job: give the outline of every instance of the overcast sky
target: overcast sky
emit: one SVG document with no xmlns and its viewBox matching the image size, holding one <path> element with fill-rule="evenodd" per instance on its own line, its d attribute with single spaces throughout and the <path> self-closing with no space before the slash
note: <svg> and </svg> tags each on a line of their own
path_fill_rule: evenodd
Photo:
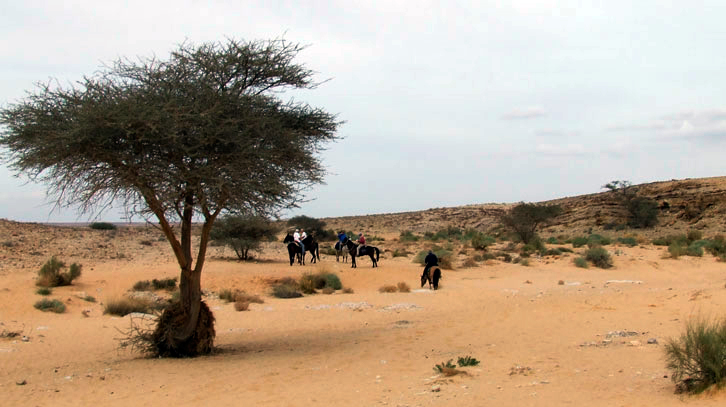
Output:
<svg viewBox="0 0 726 407">
<path fill-rule="evenodd" d="M 321 157 L 329 170 L 325 184 L 308 191 L 309 202 L 293 213 L 321 217 L 397 212 L 489 202 L 534 202 L 601 191 L 601 186 L 612 180 L 628 180 L 634 183 L 724 175 L 726 136 L 726 2 L 720 1 L 423 1 L 90 1 L 2 1 L 0 13 L 0 106 L 19 101 L 40 81 L 73 82 L 120 57 L 155 56 L 163 58 L 185 39 L 194 42 L 283 38 L 309 46 L 298 58 L 327 83 L 296 98 L 339 115 L 341 140 L 330 147 Z M 90 220 L 72 210 L 52 211 L 41 185 L 27 184 L 0 165 L 0 218 L 22 221 L 57 222 Z M 99 215 L 102 220 L 121 220 L 123 213 L 117 208 Z"/>
</svg>

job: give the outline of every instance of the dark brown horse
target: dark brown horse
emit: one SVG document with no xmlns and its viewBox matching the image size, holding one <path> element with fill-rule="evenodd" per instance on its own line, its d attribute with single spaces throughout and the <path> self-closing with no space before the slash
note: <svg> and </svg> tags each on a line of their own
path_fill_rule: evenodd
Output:
<svg viewBox="0 0 726 407">
<path fill-rule="evenodd" d="M 290 265 L 292 266 L 297 255 L 298 264 L 305 265 L 305 260 L 303 255 L 302 257 L 302 249 L 294 240 L 293 236 L 288 233 L 282 242 L 287 244 L 290 261 Z M 305 246 L 306 252 L 310 253 L 312 257 L 310 263 L 316 263 L 320 259 L 319 252 L 319 246 L 316 240 L 312 236 L 308 236 L 301 241 Z"/>
<path fill-rule="evenodd" d="M 380 252 L 378 248 L 373 246 L 368 246 L 362 247 L 359 253 L 359 245 L 350 240 L 346 238 L 344 241 L 352 260 L 351 261 L 352 265 L 351 268 L 357 268 L 356 260 L 356 256 L 368 255 L 372 261 L 373 267 L 377 267 Z"/>
</svg>

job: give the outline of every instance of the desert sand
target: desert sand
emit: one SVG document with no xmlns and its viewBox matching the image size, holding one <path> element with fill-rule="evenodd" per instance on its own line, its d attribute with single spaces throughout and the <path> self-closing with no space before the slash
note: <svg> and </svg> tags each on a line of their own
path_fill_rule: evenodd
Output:
<svg viewBox="0 0 726 407">
<path fill-rule="evenodd" d="M 663 406 L 723 406 L 726 402 L 724 390 L 695 396 L 677 395 L 665 364 L 664 342 L 681 333 L 687 320 L 694 316 L 722 316 L 726 300 L 726 265 L 710 255 L 666 260 L 664 246 L 608 246 L 616 265 L 613 269 L 576 268 L 571 254 L 558 257 L 532 258 L 528 266 L 489 260 L 471 268 L 444 270 L 440 290 L 419 289 L 420 266 L 412 262 L 413 256 L 392 258 L 390 251 L 384 252 L 377 269 L 364 257 L 356 270 L 326 254 L 318 264 L 290 267 L 282 243 L 269 243 L 253 262 L 238 262 L 230 249 L 216 247 L 211 250 L 203 274 L 202 287 L 216 318 L 216 350 L 213 355 L 191 359 L 153 359 L 119 347 L 120 332 L 129 328 L 131 317 L 103 315 L 103 302 L 127 292 L 136 281 L 178 276 L 168 243 L 158 240 L 159 232 L 149 228 L 123 228 L 115 233 L 79 228 L 60 228 L 3 221 L 0 276 L 0 332 L 21 332 L 23 337 L 0 338 L 0 406 L 248 405 L 253 406 Z M 40 298 L 35 287 L 36 270 L 52 255 L 83 264 L 83 275 L 70 286 L 55 288 L 50 298 L 61 299 L 68 307 L 64 314 L 41 312 L 32 306 Z M 352 293 L 317 294 L 295 299 L 272 298 L 267 279 L 324 270 L 336 273 Z M 262 296 L 264 304 L 251 304 L 248 311 L 239 312 L 214 294 L 224 288 L 236 288 Z M 435 373 L 434 365 L 469 355 L 482 362 L 477 366 L 460 368 L 463 373 L 448 377 Z M 412 292 L 380 293 L 379 287 L 406 281 Z M 403 246 L 392 232 L 375 245 L 385 250 Z M 427 242 L 411 243 L 410 251 L 427 248 Z M 97 298 L 95 303 L 82 300 L 87 294 Z"/>
</svg>

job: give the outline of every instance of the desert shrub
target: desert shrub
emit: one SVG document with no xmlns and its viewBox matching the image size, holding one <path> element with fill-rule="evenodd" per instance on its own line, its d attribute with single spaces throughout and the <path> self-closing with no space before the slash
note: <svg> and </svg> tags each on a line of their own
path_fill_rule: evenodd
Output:
<svg viewBox="0 0 726 407">
<path fill-rule="evenodd" d="M 160 279 L 154 279 L 150 282 L 155 290 L 165 290 L 170 291 L 176 289 L 177 278 L 176 277 L 172 278 L 168 278 L 159 280 Z"/>
<path fill-rule="evenodd" d="M 589 265 L 586 258 L 584 257 L 577 257 L 573 259 L 573 261 L 576 267 L 583 268 L 587 268 L 590 266 Z"/>
<path fill-rule="evenodd" d="M 329 287 L 335 289 L 333 290 L 338 290 L 342 288 L 342 284 L 339 278 L 336 274 L 332 273 L 323 273 L 322 275 L 325 281 L 325 287 Z"/>
<path fill-rule="evenodd" d="M 41 296 L 46 296 L 52 294 L 52 289 L 48 287 L 41 287 L 36 290 L 36 294 L 43 295 Z"/>
<path fill-rule="evenodd" d="M 520 258 L 519 264 L 522 266 L 526 267 L 530 266 L 530 259 L 526 258 Z"/>
<path fill-rule="evenodd" d="M 44 312 L 48 312 L 61 313 L 65 312 L 65 305 L 60 301 L 56 299 L 50 300 L 45 298 L 38 301 L 34 304 L 34 307 Z"/>
<path fill-rule="evenodd" d="M 481 362 L 477 360 L 477 359 L 470 356 L 465 356 L 463 357 L 459 357 L 457 362 L 460 367 L 473 366 L 477 366 Z"/>
<path fill-rule="evenodd" d="M 297 283 L 293 281 L 294 282 L 286 282 L 275 285 L 272 289 L 272 295 L 277 298 L 281 298 L 285 299 L 290 298 L 298 298 L 303 296 Z"/>
<path fill-rule="evenodd" d="M 649 198 L 643 197 L 634 197 L 626 205 L 630 216 L 628 220 L 628 225 L 635 228 L 646 228 L 654 226 L 657 224 L 658 206 L 657 202 Z"/>
<path fill-rule="evenodd" d="M 713 240 L 709 240 L 709 243 L 704 248 L 711 254 L 717 257 L 723 258 L 726 254 L 726 241 L 719 235 L 714 238 Z"/>
<path fill-rule="evenodd" d="M 702 257 L 704 252 L 703 248 L 704 244 L 699 243 L 702 241 L 695 241 L 688 245 L 686 249 L 686 255 L 694 257 Z"/>
<path fill-rule="evenodd" d="M 115 299 L 107 300 L 104 309 L 104 314 L 123 316 L 133 313 L 149 313 L 155 308 L 151 301 L 145 299 L 137 298 L 122 297 Z"/>
<path fill-rule="evenodd" d="M 96 301 L 95 297 L 88 295 L 86 295 L 86 296 L 82 298 L 85 301 L 95 303 Z"/>
<path fill-rule="evenodd" d="M 687 247 L 683 245 L 676 242 L 672 243 L 668 246 L 668 251 L 670 255 L 671 258 L 675 259 L 679 258 L 679 257 L 687 254 Z"/>
<path fill-rule="evenodd" d="M 404 242 L 415 242 L 419 240 L 419 237 L 414 234 L 411 231 L 407 230 L 405 231 L 401 231 L 399 237 L 399 241 Z"/>
<path fill-rule="evenodd" d="M 558 247 L 557 250 L 558 250 L 562 253 L 573 253 L 575 252 L 571 249 L 567 247 Z"/>
<path fill-rule="evenodd" d="M 676 384 L 678 390 L 684 392 L 700 392 L 713 385 L 723 385 L 726 375 L 726 318 L 719 320 L 709 321 L 704 319 L 696 318 L 687 322 L 685 333 L 678 338 L 671 338 L 666 343 L 665 349 L 667 366 L 672 372 L 671 378 Z"/>
<path fill-rule="evenodd" d="M 688 241 L 692 242 L 700 240 L 704 237 L 701 231 L 697 230 L 692 230 L 688 231 L 687 236 Z"/>
<path fill-rule="evenodd" d="M 44 264 L 38 272 L 38 279 L 35 285 L 46 287 L 54 287 L 71 285 L 72 281 L 81 275 L 81 265 L 74 263 L 70 265 L 68 272 L 60 272 L 65 266 L 64 262 L 57 260 L 55 256 L 54 256 Z"/>
<path fill-rule="evenodd" d="M 383 285 L 385 286 L 381 286 L 378 291 L 382 293 L 393 293 L 398 291 L 398 287 L 394 285 Z"/>
<path fill-rule="evenodd" d="M 585 259 L 593 263 L 597 267 L 605 269 L 609 268 L 613 266 L 612 259 L 609 253 L 602 247 L 597 246 L 589 249 L 585 252 Z"/>
<path fill-rule="evenodd" d="M 147 280 L 143 280 L 135 283 L 132 288 L 135 291 L 150 291 L 152 286 L 151 281 Z"/>
<path fill-rule="evenodd" d="M 105 222 L 94 222 L 89 225 L 90 229 L 99 230 L 116 230 L 117 226 L 111 223 Z"/>
<path fill-rule="evenodd" d="M 335 293 L 336 290 L 334 288 L 330 287 L 324 287 L 321 292 L 324 294 L 329 295 Z"/>
<path fill-rule="evenodd" d="M 511 255 L 507 253 L 502 253 L 497 257 L 501 257 L 503 262 L 509 263 L 513 262 L 513 259 Z"/>
<path fill-rule="evenodd" d="M 623 244 L 629 247 L 637 246 L 637 242 L 635 238 L 631 237 L 620 237 L 616 239 L 618 243 Z"/>
<path fill-rule="evenodd" d="M 298 283 L 300 290 L 305 294 L 313 294 L 317 291 L 315 290 L 324 287 L 324 281 L 321 279 L 316 279 L 316 276 L 310 273 L 304 273 L 300 278 Z M 321 284 L 319 287 L 317 284 L 319 281 Z"/>
<path fill-rule="evenodd" d="M 445 373 L 446 369 L 455 369 L 456 365 L 452 363 L 453 359 L 449 360 L 445 363 L 442 362 L 442 363 L 435 365 L 434 370 L 438 373 Z"/>
<path fill-rule="evenodd" d="M 222 300 L 223 300 L 227 302 L 235 302 L 238 291 L 238 290 L 227 289 L 223 289 L 219 291 L 218 295 L 221 301 Z"/>
<path fill-rule="evenodd" d="M 497 241 L 492 237 L 486 235 L 482 233 L 478 233 L 472 237 L 471 242 L 471 246 L 476 250 L 488 250 L 486 249 Z"/>
<path fill-rule="evenodd" d="M 235 301 L 243 301 L 251 303 L 256 303 L 261 304 L 265 302 L 262 298 L 255 294 L 249 294 L 243 291 L 240 291 L 236 293 L 235 297 Z"/>
<path fill-rule="evenodd" d="M 141 245 L 148 246 L 153 246 L 153 242 L 149 240 L 143 240 L 139 242 Z"/>
<path fill-rule="evenodd" d="M 395 249 L 392 254 L 392 257 L 406 257 L 411 254 L 411 253 L 404 249 L 400 250 L 399 249 Z"/>
<path fill-rule="evenodd" d="M 572 239 L 571 238 L 571 243 L 574 248 L 579 248 L 585 246 L 588 242 L 588 238 L 580 236 Z"/>
<path fill-rule="evenodd" d="M 410 292 L 410 288 L 407 283 L 403 282 L 398 282 L 397 284 L 397 288 L 399 292 L 403 292 L 407 293 Z"/>
<path fill-rule="evenodd" d="M 238 311 L 245 311 L 249 310 L 249 307 L 250 303 L 246 301 L 240 300 L 236 301 L 235 300 L 234 307 L 237 312 Z"/>
<path fill-rule="evenodd" d="M 688 239 L 686 235 L 682 234 L 678 235 L 669 235 L 653 239 L 652 242 L 653 245 L 664 246 L 669 246 L 674 243 L 684 246 L 688 244 Z"/>
<path fill-rule="evenodd" d="M 463 263 L 462 262 L 462 267 L 466 268 L 470 268 L 478 266 L 477 265 L 476 259 L 475 261 L 474 258 L 468 257 L 470 258 L 465 259 Z"/>
<path fill-rule="evenodd" d="M 543 252 L 542 253 L 543 256 L 558 256 L 562 254 L 563 253 L 561 249 L 557 248 L 550 248 L 552 249 L 548 249 Z"/>
<path fill-rule="evenodd" d="M 605 246 L 611 244 L 611 242 L 610 238 L 597 234 L 591 234 L 588 238 L 587 245 L 591 248 L 595 246 Z"/>
<path fill-rule="evenodd" d="M 353 289 L 349 287 L 346 287 L 342 289 L 342 293 L 349 294 L 355 293 Z"/>
</svg>

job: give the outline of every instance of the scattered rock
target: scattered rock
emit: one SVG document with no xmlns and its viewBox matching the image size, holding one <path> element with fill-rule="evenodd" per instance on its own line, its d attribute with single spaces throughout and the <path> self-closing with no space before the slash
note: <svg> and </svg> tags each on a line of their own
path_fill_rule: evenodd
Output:
<svg viewBox="0 0 726 407">
<path fill-rule="evenodd" d="M 439 385 L 433 385 L 431 388 L 431 392 L 440 392 L 441 388 L 441 386 Z"/>
<path fill-rule="evenodd" d="M 649 338 L 647 341 L 648 344 L 658 344 L 658 342 L 656 338 Z"/>
<path fill-rule="evenodd" d="M 21 386 L 26 385 L 27 383 L 27 382 L 24 378 L 23 380 L 17 381 L 16 380 L 16 385 Z"/>
<path fill-rule="evenodd" d="M 558 285 L 563 285 L 565 284 L 564 280 L 559 280 L 558 283 Z"/>
</svg>

